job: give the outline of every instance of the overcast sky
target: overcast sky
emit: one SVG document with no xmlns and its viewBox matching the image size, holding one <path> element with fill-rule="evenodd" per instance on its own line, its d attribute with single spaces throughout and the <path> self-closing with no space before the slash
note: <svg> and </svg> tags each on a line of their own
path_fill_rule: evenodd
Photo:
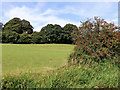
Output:
<svg viewBox="0 0 120 90">
<path fill-rule="evenodd" d="M 94 16 L 98 16 L 108 21 L 109 22 L 114 22 L 117 26 L 118 22 L 118 3 L 116 2 L 73 2 L 75 3 L 71 2 L 34 2 L 3 2 L 2 5 L 2 21 L 4 24 L 11 19 L 15 17 L 16 17 L 30 21 L 31 25 L 34 27 L 34 31 L 40 31 L 41 27 L 42 27 L 48 24 L 58 24 L 62 26 L 63 27 L 64 25 L 69 23 L 74 24 L 78 26 L 80 25 L 80 21 L 84 21 L 88 19 L 86 18 L 93 18 Z"/>
</svg>

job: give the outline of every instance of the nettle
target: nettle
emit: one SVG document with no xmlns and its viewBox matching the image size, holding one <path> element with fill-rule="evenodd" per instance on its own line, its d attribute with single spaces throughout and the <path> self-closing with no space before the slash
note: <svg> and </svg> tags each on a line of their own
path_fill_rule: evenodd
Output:
<svg viewBox="0 0 120 90">
<path fill-rule="evenodd" d="M 73 40 L 76 46 L 74 49 L 74 53 L 71 54 L 69 60 L 69 65 L 70 63 L 74 64 L 85 63 L 90 63 L 94 61 L 99 63 L 100 62 L 104 62 L 104 60 L 111 60 L 111 59 L 117 62 L 118 62 L 118 55 L 119 57 L 117 50 L 118 52 L 118 48 L 120 48 L 120 32 L 117 26 L 116 26 L 112 23 L 108 23 L 103 19 L 97 18 L 99 17 L 94 17 L 94 20 L 88 19 L 88 20 L 84 22 L 80 22 L 82 23 L 80 27 L 74 31 L 73 36 Z"/>
</svg>

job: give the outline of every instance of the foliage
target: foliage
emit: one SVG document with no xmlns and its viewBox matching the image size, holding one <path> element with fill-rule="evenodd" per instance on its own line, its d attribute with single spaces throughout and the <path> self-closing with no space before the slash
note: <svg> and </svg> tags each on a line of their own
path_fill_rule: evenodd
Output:
<svg viewBox="0 0 120 90">
<path fill-rule="evenodd" d="M 73 31 L 75 31 L 75 29 L 78 29 L 76 25 L 70 24 L 66 24 L 63 28 L 63 29 L 60 35 L 60 41 L 63 43 L 69 43 L 69 44 L 73 43 L 72 36 Z"/>
<path fill-rule="evenodd" d="M 29 34 L 33 33 L 33 28 L 29 21 L 23 19 L 22 21 L 20 18 L 14 18 L 12 19 L 5 24 L 2 31 L 2 43 L 31 43 L 31 39 L 30 41 L 31 38 Z M 23 36 L 24 35 L 26 36 Z"/>
<path fill-rule="evenodd" d="M 76 47 L 74 49 L 74 53 L 73 53 L 70 55 L 69 64 L 74 63 L 72 64 L 87 63 L 89 64 L 93 62 L 93 61 L 98 62 L 104 62 L 104 60 L 105 58 L 109 60 L 109 59 L 113 59 L 113 61 L 118 62 L 119 58 L 118 52 L 117 51 L 120 46 L 120 30 L 119 32 L 118 27 L 111 23 L 107 23 L 104 19 L 101 19 L 97 17 L 96 16 L 92 22 L 89 18 L 87 21 L 83 22 L 81 22 L 82 24 L 79 28 L 79 30 L 74 31 L 73 36 L 74 36 L 73 39 L 76 45 Z"/>
<path fill-rule="evenodd" d="M 78 27 L 77 26 L 72 24 L 66 24 L 63 28 L 59 25 L 55 24 L 56 25 L 50 24 L 48 24 L 48 25 L 42 28 L 40 32 L 44 37 L 45 43 L 58 43 L 71 44 L 73 42 L 72 40 L 72 36 L 71 33 L 75 30 L 73 29 Z"/>
<path fill-rule="evenodd" d="M 24 32 L 28 32 L 26 33 L 31 34 L 33 32 L 33 28 L 29 21 L 23 19 L 22 21 L 20 18 L 14 18 L 12 19 L 5 24 L 4 27 L 4 31 L 15 31 L 17 33 L 22 34 Z"/>
<path fill-rule="evenodd" d="M 2 43 L 2 31 L 0 31 L 0 43 Z"/>
<path fill-rule="evenodd" d="M 59 42 L 60 34 L 62 30 L 62 27 L 60 25 L 54 24 L 56 25 L 49 24 L 48 25 L 42 28 L 40 32 L 41 33 L 43 34 L 46 41 L 44 42 L 49 43 L 58 43 Z"/>
<path fill-rule="evenodd" d="M 2 31 L 3 27 L 3 23 L 0 22 L 0 31 Z"/>
<path fill-rule="evenodd" d="M 43 27 L 42 28 L 40 31 L 41 32 L 33 32 L 33 28 L 29 21 L 25 20 L 26 19 L 20 20 L 22 19 L 15 17 L 17 18 L 14 18 L 7 22 L 4 26 L 2 31 L 3 35 L 2 34 L 3 39 L 2 43 L 22 43 L 20 44 L 32 43 L 36 44 L 43 43 L 57 43 L 72 44 L 73 40 L 72 42 L 72 38 L 71 34 L 74 30 L 75 26 L 77 29 L 77 26 L 72 24 L 66 24 L 63 28 L 59 25 L 55 24 L 56 25 L 50 24 L 49 24 Z M 20 40 L 15 42 L 13 41 L 14 42 L 7 40 L 10 38 L 8 37 L 7 37 L 9 32 L 17 32 L 15 33 L 19 34 L 20 38 L 17 40 Z M 1 28 L 3 24 L 1 23 L 0 23 L 2 25 L 0 26 Z M 11 35 L 10 33 L 9 37 Z M 23 36 L 24 35 L 26 36 Z"/>
<path fill-rule="evenodd" d="M 23 33 L 22 29 L 21 22 L 20 18 L 14 18 L 12 19 L 5 24 L 4 27 L 4 31 L 10 31 L 8 30 L 14 31 L 20 34 Z"/>
<path fill-rule="evenodd" d="M 2 35 L 2 42 L 9 43 L 16 43 L 19 38 L 19 34 L 15 32 L 8 31 L 4 32 L 3 30 Z"/>
<path fill-rule="evenodd" d="M 35 43 L 38 44 L 42 43 L 43 38 L 40 34 L 39 32 L 33 32 L 31 35 L 31 42 L 35 44 Z"/>
<path fill-rule="evenodd" d="M 23 44 L 30 44 L 32 42 L 31 39 L 31 35 L 26 33 L 22 33 L 20 36 L 20 37 L 17 42 L 17 43 L 21 44 L 25 43 Z"/>
<path fill-rule="evenodd" d="M 2 35 L 3 25 L 0 21 L 0 44 L 2 41 Z"/>
<path fill-rule="evenodd" d="M 29 21 L 27 21 L 24 19 L 20 22 L 22 22 L 22 30 L 23 32 L 27 32 L 28 34 L 32 34 L 33 32 L 33 28 Z"/>
</svg>

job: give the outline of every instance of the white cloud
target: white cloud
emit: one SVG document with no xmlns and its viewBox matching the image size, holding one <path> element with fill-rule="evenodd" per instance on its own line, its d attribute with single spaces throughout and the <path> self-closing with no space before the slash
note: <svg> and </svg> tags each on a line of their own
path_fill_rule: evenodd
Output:
<svg viewBox="0 0 120 90">
<path fill-rule="evenodd" d="M 91 3 L 86 6 L 74 6 L 76 7 L 72 6 L 66 6 L 65 9 L 61 10 L 62 14 L 63 12 L 66 13 L 71 13 L 75 15 L 82 16 L 89 18 L 95 16 L 104 16 L 108 15 L 108 14 L 111 10 L 113 8 L 112 3 L 108 2 L 103 2 L 105 3 L 97 3 L 93 4 L 93 5 L 92 7 Z M 117 15 L 117 11 L 116 13 L 112 13 L 110 14 Z"/>
<path fill-rule="evenodd" d="M 95 16 L 100 16 L 101 17 L 108 16 L 106 17 L 112 16 L 113 17 L 117 17 L 118 13 L 118 11 L 117 10 L 113 10 L 113 6 L 116 7 L 112 4 L 114 3 L 108 2 L 96 3 L 92 5 L 91 4 L 92 3 L 88 2 L 89 3 L 91 3 L 89 4 L 87 6 L 83 5 L 84 6 L 77 5 L 75 6 L 74 4 L 70 6 L 71 5 L 68 5 L 63 8 L 58 10 L 54 9 L 49 9 L 51 8 L 48 9 L 43 13 L 40 15 L 52 15 L 67 14 L 71 14 L 79 16 L 86 18 L 91 18 Z M 115 12 L 112 13 L 110 12 L 115 11 L 117 12 L 113 13 Z M 117 4 L 118 3 L 114 4 L 117 5 Z M 107 15 L 110 14 L 109 16 Z"/>
<path fill-rule="evenodd" d="M 55 11 L 53 11 L 50 9 L 46 10 L 45 12 L 39 13 L 38 12 L 39 8 L 38 10 L 38 7 L 31 9 L 33 8 L 29 8 L 24 6 L 22 7 L 16 7 L 4 13 L 5 17 L 3 17 L 3 19 L 7 17 L 7 18 L 11 19 L 15 17 L 18 17 L 22 19 L 26 19 L 26 20 L 30 21 L 34 28 L 34 31 L 40 31 L 40 29 L 44 26 L 48 24 L 58 24 L 62 26 L 62 28 L 65 24 L 69 23 L 76 24 L 78 25 L 78 23 L 76 22 L 74 22 L 60 18 L 58 18 L 58 17 L 54 15 L 50 15 L 50 14 Z M 45 16 L 45 15 L 49 15 L 50 16 Z"/>
<path fill-rule="evenodd" d="M 81 6 L 65 6 L 65 7 L 58 10 L 49 8 L 44 11 L 42 11 L 42 7 L 45 7 L 45 3 L 38 3 L 34 8 L 30 8 L 25 6 L 19 7 L 15 7 L 7 11 L 4 11 L 4 15 L 3 19 L 9 18 L 7 19 L 9 20 L 15 17 L 18 17 L 22 19 L 26 19 L 26 20 L 30 21 L 34 28 L 34 31 L 40 31 L 40 29 L 44 26 L 48 24 L 58 24 L 62 26 L 62 28 L 65 24 L 70 23 L 74 24 L 78 26 L 80 25 L 80 22 L 74 21 L 73 21 L 66 19 L 58 17 L 57 16 L 57 15 L 68 14 L 68 15 L 71 14 L 79 16 L 86 19 L 87 18 L 92 18 L 94 16 L 106 16 L 108 14 L 112 7 L 110 3 L 107 2 L 103 4 L 98 3 L 93 6 L 89 8 L 90 7 L 85 7 L 85 8 Z M 107 17 L 107 21 L 114 21 L 116 24 L 117 20 L 116 18 L 112 20 L 109 20 Z M 111 15 L 109 16 L 113 16 L 116 17 L 116 14 L 114 13 Z"/>
</svg>

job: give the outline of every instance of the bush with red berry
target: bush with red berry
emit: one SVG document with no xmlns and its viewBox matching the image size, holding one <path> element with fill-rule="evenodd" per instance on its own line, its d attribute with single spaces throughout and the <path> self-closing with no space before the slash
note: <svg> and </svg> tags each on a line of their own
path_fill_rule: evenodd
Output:
<svg viewBox="0 0 120 90">
<path fill-rule="evenodd" d="M 119 28 L 112 23 L 109 23 L 107 22 L 103 19 L 96 17 L 93 18 L 95 19 L 88 19 L 87 21 L 83 22 L 80 23 L 82 23 L 79 29 L 75 29 L 75 30 L 72 35 L 73 35 L 73 40 L 75 44 L 76 45 L 74 49 L 74 53 L 71 54 L 69 60 L 68 59 L 69 64 L 78 64 L 85 63 L 89 64 L 93 62 L 98 62 L 96 63 L 104 62 L 104 60 L 112 60 L 116 62 L 119 62 L 119 56 L 118 51 L 120 47 L 120 32 Z"/>
</svg>

